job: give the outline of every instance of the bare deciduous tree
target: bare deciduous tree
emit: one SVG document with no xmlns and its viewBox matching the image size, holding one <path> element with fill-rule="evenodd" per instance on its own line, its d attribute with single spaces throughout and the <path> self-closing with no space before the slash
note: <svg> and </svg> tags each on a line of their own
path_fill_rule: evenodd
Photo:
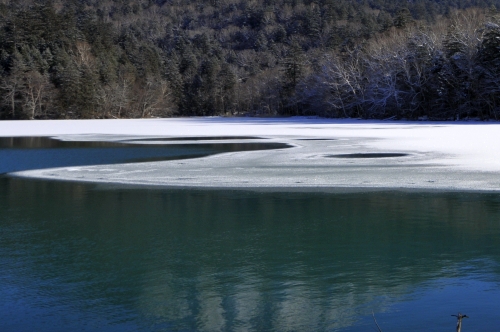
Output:
<svg viewBox="0 0 500 332">
<path fill-rule="evenodd" d="M 5 105 L 10 109 L 10 116 L 15 119 L 17 115 L 16 112 L 16 105 L 18 102 L 18 97 L 19 91 L 22 86 L 22 78 L 18 75 L 12 75 L 4 78 L 1 82 L 0 89 L 3 91 L 2 102 Z"/>
<path fill-rule="evenodd" d="M 138 111 L 141 118 L 165 115 L 167 116 L 173 114 L 173 106 L 170 100 L 171 94 L 168 84 L 165 80 L 149 78 L 138 92 L 139 93 L 136 100 Z"/>
</svg>

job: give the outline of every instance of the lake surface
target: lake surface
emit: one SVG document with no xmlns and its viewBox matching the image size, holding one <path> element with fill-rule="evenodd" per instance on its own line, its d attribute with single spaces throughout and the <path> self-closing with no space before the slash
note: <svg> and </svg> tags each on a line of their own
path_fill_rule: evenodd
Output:
<svg viewBox="0 0 500 332">
<path fill-rule="evenodd" d="M 500 199 L 499 194 L 397 192 L 324 193 L 261 192 L 218 190 L 175 190 L 122 187 L 107 188 L 98 185 L 2 177 L 0 182 L 0 331 L 374 331 L 373 311 L 383 331 L 454 331 L 455 319 L 451 314 L 466 313 L 462 331 L 491 331 L 500 325 Z"/>
<path fill-rule="evenodd" d="M 221 141 L 217 143 L 199 143 L 200 138 L 182 138 L 189 144 L 162 144 L 160 142 L 178 141 L 178 138 L 130 140 L 122 142 L 67 141 L 62 141 L 45 137 L 0 137 L 0 174 L 9 172 L 36 169 L 59 167 L 140 162 L 196 158 L 226 152 L 249 151 L 288 148 L 289 144 L 279 143 L 250 141 L 254 137 L 239 137 L 239 139 L 249 140 L 249 142 L 239 143 L 224 143 L 224 140 L 232 139 L 236 137 L 216 137 Z M 154 144 L 153 140 L 157 141 L 161 144 Z"/>
</svg>

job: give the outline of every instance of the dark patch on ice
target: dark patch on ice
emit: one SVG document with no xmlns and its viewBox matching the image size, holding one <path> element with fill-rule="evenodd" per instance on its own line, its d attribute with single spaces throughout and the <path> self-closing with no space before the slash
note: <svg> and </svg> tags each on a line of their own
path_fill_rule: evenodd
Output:
<svg viewBox="0 0 500 332">
<path fill-rule="evenodd" d="M 195 136 L 193 137 L 170 137 L 166 138 L 162 137 L 158 138 L 147 138 L 139 139 L 127 140 L 128 142 L 135 141 L 196 141 L 219 140 L 244 140 L 261 139 L 265 139 L 265 138 L 249 136 L 211 136 L 209 137 Z"/>
<path fill-rule="evenodd" d="M 335 158 L 354 159 L 360 159 L 381 158 L 386 158 L 403 157 L 407 156 L 410 154 L 402 153 L 354 153 L 350 154 L 346 154 L 328 155 L 326 157 L 331 158 Z"/>
<path fill-rule="evenodd" d="M 307 141 L 334 141 L 337 139 L 321 138 L 305 138 L 303 139 L 298 139 L 296 140 Z"/>
</svg>

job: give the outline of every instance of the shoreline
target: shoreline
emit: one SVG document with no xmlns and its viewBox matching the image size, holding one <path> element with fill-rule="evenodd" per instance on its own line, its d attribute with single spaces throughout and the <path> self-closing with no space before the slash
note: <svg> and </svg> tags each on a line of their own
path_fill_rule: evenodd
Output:
<svg viewBox="0 0 500 332">
<path fill-rule="evenodd" d="M 94 190 L 112 190 L 116 189 L 125 190 L 163 190 L 182 191 L 186 190 L 205 191 L 235 191 L 265 193 L 292 193 L 331 194 L 347 194 L 387 192 L 395 192 L 411 194 L 425 193 L 438 194 L 482 194 L 486 195 L 491 194 L 500 194 L 500 188 L 496 189 L 464 188 L 437 187 L 433 186 L 425 187 L 386 187 L 382 186 L 378 187 L 340 186 L 333 187 L 329 186 L 307 186 L 278 187 L 270 186 L 266 187 L 238 186 L 207 186 L 185 185 L 177 185 L 123 182 L 109 182 L 104 180 L 88 179 L 77 179 L 55 178 L 19 175 L 20 174 L 4 174 L 0 176 L 15 179 L 22 179 L 40 181 L 46 181 L 68 183 L 75 183 L 85 185 L 95 185 Z"/>
</svg>

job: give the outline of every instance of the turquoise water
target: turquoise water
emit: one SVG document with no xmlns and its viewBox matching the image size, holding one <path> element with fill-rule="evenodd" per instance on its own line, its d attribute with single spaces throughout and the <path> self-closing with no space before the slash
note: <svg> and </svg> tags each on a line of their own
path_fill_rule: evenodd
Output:
<svg viewBox="0 0 500 332">
<path fill-rule="evenodd" d="M 493 331 L 500 322 L 500 194 L 369 192 L 337 194 L 211 190 L 172 190 L 125 187 L 110 189 L 90 184 L 31 180 L 0 176 L 0 331 L 374 331 L 373 311 L 383 331 L 454 331 L 455 319 L 451 314 L 466 313 L 462 331 Z"/>
</svg>

